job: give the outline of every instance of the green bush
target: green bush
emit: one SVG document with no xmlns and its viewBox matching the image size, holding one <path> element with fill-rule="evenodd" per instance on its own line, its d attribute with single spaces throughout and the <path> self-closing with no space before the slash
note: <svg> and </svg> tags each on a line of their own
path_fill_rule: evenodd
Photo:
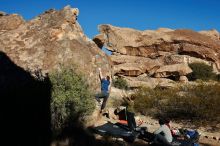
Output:
<svg viewBox="0 0 220 146">
<path fill-rule="evenodd" d="M 166 89 L 166 90 L 159 88 L 152 89 L 150 88 L 140 88 L 140 89 L 136 91 L 136 92 L 133 96 L 135 100 L 134 105 L 135 111 L 140 113 L 149 115 L 153 116 L 157 116 L 160 112 L 160 111 L 164 111 L 164 105 L 170 97 L 175 96 L 174 92 L 175 93 L 177 89 Z"/>
<path fill-rule="evenodd" d="M 197 85 L 185 86 L 180 86 L 180 87 L 163 90 L 158 88 L 154 89 L 143 88 L 138 91 L 134 96 L 136 96 L 134 104 L 135 111 L 143 114 L 150 115 L 154 117 L 163 116 L 167 116 L 173 119 L 192 119 L 195 121 L 203 122 L 207 122 L 220 121 L 220 84 L 218 83 L 212 84 L 214 83 L 201 83 Z"/>
<path fill-rule="evenodd" d="M 220 81 L 220 74 L 217 74 L 215 77 L 216 82 L 217 81 Z"/>
<path fill-rule="evenodd" d="M 206 64 L 202 63 L 192 63 L 190 64 L 189 65 L 190 69 L 191 68 L 193 72 L 191 73 L 187 76 L 189 80 L 191 80 L 192 81 L 197 79 L 206 80 L 214 79 L 215 74 L 213 72 L 213 68 L 210 66 Z"/>
<path fill-rule="evenodd" d="M 128 89 L 128 85 L 126 80 L 120 77 L 119 77 L 113 80 L 113 86 L 120 89 L 126 89 L 127 90 Z"/>
<path fill-rule="evenodd" d="M 220 106 L 219 108 L 220 100 L 220 84 L 210 84 L 200 83 L 199 85 L 195 86 L 189 86 L 186 88 L 185 95 L 181 96 L 176 96 L 176 98 L 171 98 L 169 101 L 167 110 L 169 114 L 175 117 L 187 118 L 191 118 L 204 121 L 205 118 L 208 121 L 215 121 L 215 120 L 219 121 L 220 119 Z"/>
<path fill-rule="evenodd" d="M 154 106 L 155 102 L 157 103 L 158 102 L 153 99 L 155 98 L 152 98 L 153 94 L 152 96 L 150 92 L 152 91 L 152 90 L 148 88 L 141 88 L 133 95 L 131 96 L 133 96 L 135 100 L 134 101 L 134 108 L 136 112 L 140 112 L 142 114 L 146 115 L 150 114 L 149 111 L 155 107 L 157 106 Z"/>
<path fill-rule="evenodd" d="M 92 95 L 88 89 L 88 85 L 86 81 L 83 77 L 72 70 L 70 69 L 64 69 L 60 72 L 55 72 L 53 73 L 49 76 L 52 83 L 52 91 L 51 108 L 52 130 L 57 133 L 61 132 L 63 128 L 67 127 L 72 124 L 70 123 L 75 120 L 79 117 L 81 121 L 83 118 L 91 113 L 95 109 L 95 105 Z"/>
</svg>

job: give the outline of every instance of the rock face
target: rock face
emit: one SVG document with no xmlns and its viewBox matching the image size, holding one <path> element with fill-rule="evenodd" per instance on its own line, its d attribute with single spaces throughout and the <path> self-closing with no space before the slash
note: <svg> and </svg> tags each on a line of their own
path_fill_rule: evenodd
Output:
<svg viewBox="0 0 220 146">
<path fill-rule="evenodd" d="M 200 31 L 199 33 L 203 34 L 204 35 L 208 36 L 215 40 L 220 40 L 219 32 L 217 30 L 213 29 L 214 30 L 206 31 Z"/>
<path fill-rule="evenodd" d="M 21 25 L 25 23 L 25 22 L 22 17 L 16 14 L 8 15 L 6 15 L 6 14 L 2 12 L 2 14 L 0 11 L 0 20 L 1 18 L 0 25 L 0 31 L 2 32 L 12 30 L 17 28 Z"/>
<path fill-rule="evenodd" d="M 159 76 L 159 78 L 162 77 L 168 77 L 174 75 L 179 76 L 183 76 L 188 74 L 192 72 L 191 68 L 188 65 L 184 64 L 172 64 L 174 65 L 169 65 L 161 66 L 158 70 L 157 69 L 155 74 L 154 76 L 158 78 Z"/>
<path fill-rule="evenodd" d="M 99 47 L 105 46 L 109 50 L 113 52 L 111 58 L 114 65 L 114 69 L 113 74 L 123 76 L 130 80 L 130 77 L 135 78 L 135 80 L 139 82 L 137 78 L 145 73 L 149 79 L 149 77 L 164 78 L 172 78 L 174 77 L 182 82 L 187 82 L 186 75 L 192 71 L 187 64 L 194 62 L 203 62 L 213 66 L 216 72 L 220 72 L 220 47 L 219 34 L 216 30 L 196 32 L 189 30 L 174 30 L 165 28 L 161 28 L 157 30 L 150 30 L 140 31 L 128 28 L 121 28 L 109 25 L 100 25 L 99 28 L 100 34 L 93 39 Z M 137 82 L 132 81 L 135 87 Z"/>
<path fill-rule="evenodd" d="M 9 15 L 2 12 L 0 15 L 0 51 L 3 52 L 17 65 L 28 71 L 32 72 L 36 70 L 40 70 L 44 73 L 49 73 L 55 70 L 60 70 L 63 66 L 76 67 L 90 79 L 90 81 L 94 88 L 98 87 L 98 72 L 97 68 L 100 67 L 103 69 L 104 74 L 106 73 L 110 74 L 111 68 L 111 62 L 108 56 L 98 48 L 96 44 L 85 36 L 77 20 L 77 16 L 79 13 L 78 9 L 74 9 L 68 6 L 62 10 L 56 11 L 52 9 L 47 11 L 34 19 L 26 22 L 21 16 L 15 14 Z"/>
</svg>

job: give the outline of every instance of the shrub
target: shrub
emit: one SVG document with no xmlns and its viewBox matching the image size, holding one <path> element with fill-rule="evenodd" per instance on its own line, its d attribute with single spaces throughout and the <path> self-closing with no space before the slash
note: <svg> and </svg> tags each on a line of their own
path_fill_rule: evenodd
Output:
<svg viewBox="0 0 220 146">
<path fill-rule="evenodd" d="M 214 83 L 201 83 L 195 86 L 182 86 L 175 88 L 163 90 L 158 88 L 154 89 L 143 88 L 138 91 L 134 96 L 136 96 L 135 101 L 135 106 L 134 104 L 135 111 L 139 112 L 143 114 L 147 114 L 155 117 L 162 116 L 167 116 L 173 119 L 192 119 L 195 121 L 203 122 L 207 122 L 220 121 L 220 106 L 219 108 L 220 100 L 220 84 L 218 83 L 212 84 Z"/>
<path fill-rule="evenodd" d="M 128 85 L 126 80 L 120 77 L 119 77 L 113 80 L 113 86 L 120 89 L 126 89 L 127 90 L 128 89 Z"/>
<path fill-rule="evenodd" d="M 206 119 L 213 120 L 219 119 L 220 111 L 220 106 L 219 108 L 220 100 L 220 84 L 210 84 L 202 83 L 197 86 L 192 86 L 190 87 L 188 92 L 192 94 L 187 95 L 189 96 L 188 97 L 196 101 L 198 104 L 194 105 L 192 105 L 193 107 L 192 109 L 196 110 L 195 112 L 198 117 L 198 118 L 202 118 Z"/>
<path fill-rule="evenodd" d="M 157 88 L 153 89 L 149 88 L 141 88 L 133 95 L 135 100 L 134 105 L 135 111 L 139 112 L 143 114 L 147 114 L 153 116 L 157 116 L 160 111 L 163 111 L 165 101 L 166 102 L 168 101 L 166 100 L 173 96 L 175 96 L 175 93 L 174 95 L 176 89 L 165 89 Z"/>
<path fill-rule="evenodd" d="M 220 81 L 220 74 L 217 74 L 215 77 L 216 82 L 217 81 Z"/>
<path fill-rule="evenodd" d="M 189 80 L 193 81 L 194 80 L 198 79 L 205 80 L 214 79 L 215 74 L 213 72 L 213 68 L 210 66 L 206 64 L 202 63 L 192 63 L 190 64 L 189 65 L 190 69 L 191 68 L 193 72 L 191 73 L 187 76 Z"/>
<path fill-rule="evenodd" d="M 154 106 L 155 101 L 153 97 L 152 99 L 153 95 L 152 96 L 150 92 L 152 91 L 152 90 L 148 88 L 141 88 L 133 95 L 131 96 L 135 97 L 134 108 L 136 112 L 139 112 L 143 114 L 148 114 L 148 112 L 146 112 L 153 108 L 157 106 Z"/>
<path fill-rule="evenodd" d="M 70 69 L 64 69 L 60 72 L 55 72 L 53 73 L 49 76 L 52 83 L 52 92 L 51 107 L 52 129 L 54 132 L 58 133 L 62 131 L 62 129 L 71 125 L 71 122 L 77 118 L 81 118 L 83 120 L 84 117 L 88 115 L 94 110 L 95 106 L 94 100 L 93 100 L 91 95 L 92 95 L 88 89 L 88 85 L 86 81 L 83 77 L 72 70 Z"/>
</svg>

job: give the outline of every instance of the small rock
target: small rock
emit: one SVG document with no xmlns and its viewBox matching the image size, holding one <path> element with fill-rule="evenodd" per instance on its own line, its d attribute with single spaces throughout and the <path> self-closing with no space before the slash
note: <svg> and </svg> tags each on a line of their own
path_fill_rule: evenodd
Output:
<svg viewBox="0 0 220 146">
<path fill-rule="evenodd" d="M 188 82 L 188 78 L 185 76 L 180 76 L 179 80 L 180 82 L 184 82 L 184 83 Z"/>
<path fill-rule="evenodd" d="M 7 14 L 4 12 L 0 11 L 0 16 L 5 16 Z"/>
</svg>

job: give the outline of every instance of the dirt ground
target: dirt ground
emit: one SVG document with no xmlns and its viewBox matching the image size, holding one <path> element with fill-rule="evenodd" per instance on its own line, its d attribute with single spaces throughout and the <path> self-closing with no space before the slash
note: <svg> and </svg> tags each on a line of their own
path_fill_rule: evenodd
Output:
<svg viewBox="0 0 220 146">
<path fill-rule="evenodd" d="M 200 146 L 220 146 L 220 130 L 213 131 L 211 127 L 199 127 L 199 128 L 194 125 L 195 126 L 185 123 L 177 123 L 173 121 L 171 121 L 170 126 L 171 124 L 171 128 L 176 129 L 183 128 L 192 129 L 196 129 L 200 134 L 200 138 L 199 142 Z M 154 132 L 158 127 L 159 129 L 159 125 L 157 120 L 150 117 L 142 116 L 141 115 L 135 117 L 137 125 L 141 124 L 140 125 L 140 127 L 147 127 L 147 128 L 149 132 Z M 112 120 L 101 116 L 100 118 L 100 115 L 96 122 L 97 125 L 101 125 L 105 122 L 107 121 L 111 121 L 112 123 Z M 137 141 L 136 143 L 128 145 L 134 146 L 132 145 L 137 146 L 145 145 L 147 144 L 140 141 Z M 216 125 L 215 130 L 216 128 L 220 129 L 220 124 Z"/>
<path fill-rule="evenodd" d="M 199 142 L 200 146 L 220 146 L 220 130 L 215 131 L 211 129 L 213 128 L 208 127 L 204 127 L 194 128 L 196 127 L 189 124 L 185 123 L 184 124 L 178 123 L 171 121 L 171 128 L 177 129 L 183 127 L 181 128 L 193 129 L 197 129 L 200 134 L 200 138 Z M 142 125 L 148 127 L 148 129 L 151 133 L 159 127 L 158 121 L 149 117 L 141 116 L 140 115 L 140 119 L 144 122 L 143 123 Z M 214 128 L 220 129 L 220 124 L 219 124 Z"/>
<path fill-rule="evenodd" d="M 197 125 L 193 125 L 189 122 L 179 122 L 171 121 L 171 123 L 170 124 L 172 129 L 178 129 L 182 128 L 191 129 L 196 129 L 200 134 L 200 138 L 199 142 L 200 146 L 220 146 L 220 123 L 217 124 L 212 127 L 198 127 Z M 154 132 L 158 127 L 159 129 L 159 124 L 157 120 L 147 116 L 140 115 L 136 115 L 135 118 L 137 125 L 142 124 L 139 126 L 147 127 L 147 128 L 149 132 Z M 114 123 L 116 121 L 112 120 L 114 119 L 114 114 L 112 114 L 113 110 L 114 109 L 109 109 L 110 117 L 108 118 L 104 117 L 97 112 L 94 113 L 93 119 L 95 119 L 95 123 L 97 123 L 93 126 L 95 126 L 101 125 L 109 121 Z M 137 143 L 131 144 L 135 146 L 143 145 L 143 143 L 144 142 L 138 141 Z M 146 144 L 146 143 L 144 144 L 145 146 Z M 95 117 L 97 118 L 94 118 Z M 140 121 L 142 122 L 139 122 Z"/>
</svg>

